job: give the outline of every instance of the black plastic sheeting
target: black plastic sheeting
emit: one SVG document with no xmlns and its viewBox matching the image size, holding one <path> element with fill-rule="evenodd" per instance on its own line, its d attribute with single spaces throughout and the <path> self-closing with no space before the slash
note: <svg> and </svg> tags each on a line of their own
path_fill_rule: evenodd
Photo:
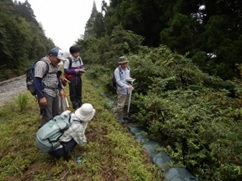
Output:
<svg viewBox="0 0 242 181">
<path fill-rule="evenodd" d="M 187 170 L 185 168 L 179 167 L 175 167 L 171 166 L 174 165 L 175 161 L 168 155 L 164 152 L 162 146 L 157 142 L 149 138 L 149 137 L 145 131 L 144 131 L 140 128 L 131 125 L 127 125 L 130 131 L 134 136 L 136 140 L 142 144 L 145 149 L 150 155 L 152 158 L 153 163 L 155 164 L 164 171 L 164 177 L 165 177 L 167 181 L 198 181 L 198 179 L 194 176 Z"/>
</svg>

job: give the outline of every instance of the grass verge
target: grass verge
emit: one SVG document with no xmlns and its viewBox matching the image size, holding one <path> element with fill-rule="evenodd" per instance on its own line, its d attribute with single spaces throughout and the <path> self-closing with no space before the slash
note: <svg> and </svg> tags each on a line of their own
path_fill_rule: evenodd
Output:
<svg viewBox="0 0 242 181">
<path fill-rule="evenodd" d="M 136 142 L 128 131 L 126 127 L 121 126 L 117 121 L 115 115 L 111 112 L 106 99 L 99 90 L 92 85 L 91 81 L 87 80 L 84 75 L 83 80 L 83 102 L 88 102 L 92 104 L 96 110 L 96 116 L 90 123 L 86 131 L 87 143 L 84 147 L 77 146 L 71 154 L 71 158 L 68 163 L 62 159 L 57 160 L 44 153 L 40 152 L 35 146 L 35 135 L 40 119 L 38 106 L 36 100 L 27 92 L 22 93 L 18 98 L 1 107 L 0 114 L 0 181 L 14 181 L 19 180 L 23 181 L 27 180 L 42 181 L 66 180 L 71 181 L 133 181 L 159 181 L 163 180 L 162 171 L 157 167 L 151 163 L 149 155 L 144 150 L 140 144 Z M 77 163 L 76 158 L 81 156 L 81 162 Z"/>
</svg>

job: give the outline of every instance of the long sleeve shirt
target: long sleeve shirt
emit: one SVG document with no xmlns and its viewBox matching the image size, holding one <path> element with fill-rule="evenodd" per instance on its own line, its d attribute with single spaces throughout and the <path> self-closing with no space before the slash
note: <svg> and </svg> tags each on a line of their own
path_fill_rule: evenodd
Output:
<svg viewBox="0 0 242 181">
<path fill-rule="evenodd" d="M 122 69 L 121 66 L 120 66 L 115 69 L 114 74 L 116 79 L 117 85 L 117 90 L 119 93 L 124 95 L 129 94 L 128 88 L 130 84 L 129 84 L 127 80 L 131 78 L 130 75 L 130 69 L 128 68 Z"/>
<path fill-rule="evenodd" d="M 85 144 L 87 141 L 85 134 L 85 131 L 87 127 L 88 123 L 89 122 L 82 122 L 78 121 L 78 120 L 74 114 L 72 114 L 72 117 L 73 121 L 71 125 L 64 133 L 60 138 L 60 141 L 63 142 L 67 142 L 71 140 L 72 139 L 74 139 L 77 144 L 81 145 L 85 145 Z"/>
<path fill-rule="evenodd" d="M 76 72 L 75 69 L 80 69 L 84 68 L 84 65 L 82 60 L 81 57 L 77 57 L 76 59 L 72 56 L 66 60 L 64 64 L 64 72 L 68 74 L 70 74 L 74 76 L 80 76 L 81 72 Z M 72 61 L 71 63 L 71 67 L 70 65 L 70 61 Z"/>
</svg>

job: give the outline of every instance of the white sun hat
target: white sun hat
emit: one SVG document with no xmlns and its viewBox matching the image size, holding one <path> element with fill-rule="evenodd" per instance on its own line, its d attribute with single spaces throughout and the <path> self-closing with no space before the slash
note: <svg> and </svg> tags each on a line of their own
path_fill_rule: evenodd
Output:
<svg viewBox="0 0 242 181">
<path fill-rule="evenodd" d="M 93 118 L 95 114 L 95 110 L 91 104 L 89 103 L 84 103 L 82 106 L 75 111 L 75 114 L 77 118 L 84 122 L 88 122 L 89 121 Z"/>
</svg>

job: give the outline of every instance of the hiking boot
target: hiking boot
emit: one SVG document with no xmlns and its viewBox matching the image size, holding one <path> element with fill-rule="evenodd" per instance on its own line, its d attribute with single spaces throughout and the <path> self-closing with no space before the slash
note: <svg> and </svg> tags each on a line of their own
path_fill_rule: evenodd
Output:
<svg viewBox="0 0 242 181">
<path fill-rule="evenodd" d="M 128 124 L 130 121 L 124 118 L 121 123 L 122 124 Z"/>
<path fill-rule="evenodd" d="M 128 122 L 132 122 L 132 120 L 128 115 L 127 111 L 125 111 L 123 115 L 123 119 L 127 121 Z"/>
<path fill-rule="evenodd" d="M 118 110 L 117 115 L 118 121 L 122 124 L 124 122 L 123 117 L 123 112 L 120 110 Z"/>
<path fill-rule="evenodd" d="M 128 122 L 133 122 L 133 120 L 131 118 L 127 116 L 127 117 L 122 118 Z"/>
</svg>

